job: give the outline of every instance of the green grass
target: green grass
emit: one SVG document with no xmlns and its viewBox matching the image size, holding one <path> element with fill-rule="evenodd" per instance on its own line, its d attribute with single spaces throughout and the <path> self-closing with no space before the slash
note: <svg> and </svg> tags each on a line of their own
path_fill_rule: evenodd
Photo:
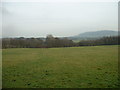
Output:
<svg viewBox="0 0 120 90">
<path fill-rule="evenodd" d="M 118 46 L 92 46 L 90 47 L 81 47 L 61 48 L 43 48 L 45 49 L 39 48 L 29 48 L 3 49 L 3 88 L 116 88 L 119 86 L 118 83 Z"/>
</svg>

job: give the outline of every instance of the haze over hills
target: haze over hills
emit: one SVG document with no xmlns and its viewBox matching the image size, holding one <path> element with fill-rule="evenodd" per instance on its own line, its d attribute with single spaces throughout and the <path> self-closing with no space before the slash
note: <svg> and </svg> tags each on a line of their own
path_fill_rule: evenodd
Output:
<svg viewBox="0 0 120 90">
<path fill-rule="evenodd" d="M 108 30 L 99 30 L 101 31 L 97 31 L 85 32 L 74 36 L 68 37 L 57 37 L 60 38 L 67 38 L 71 40 L 92 40 L 97 39 L 108 36 L 118 36 L 118 31 Z M 37 37 L 43 40 L 44 40 L 47 38 L 45 37 Z M 54 35 L 53 34 L 53 36 L 54 36 Z M 4 37 L 3 36 L 3 38 L 4 38 Z M 17 37 L 16 36 L 16 38 L 17 38 Z M 26 38 L 26 37 L 25 36 L 25 38 Z M 34 37 L 33 36 L 33 38 L 34 38 Z"/>
<path fill-rule="evenodd" d="M 100 31 L 95 31 L 82 33 L 75 36 L 69 37 L 67 38 L 74 40 L 83 40 L 83 39 L 85 40 L 88 39 L 86 40 L 91 39 L 97 39 L 102 37 L 111 36 L 118 36 L 118 31 L 106 30 L 102 30 Z"/>
</svg>

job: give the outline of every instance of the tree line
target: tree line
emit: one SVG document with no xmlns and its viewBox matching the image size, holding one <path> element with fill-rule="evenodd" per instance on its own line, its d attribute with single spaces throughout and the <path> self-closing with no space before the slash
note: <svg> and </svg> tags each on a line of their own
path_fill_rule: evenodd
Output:
<svg viewBox="0 0 120 90">
<path fill-rule="evenodd" d="M 104 45 L 119 45 L 120 44 L 119 39 L 120 41 L 120 36 L 111 36 L 107 37 L 103 37 L 99 39 L 95 40 L 84 40 L 79 42 L 79 46 L 91 46 Z"/>
<path fill-rule="evenodd" d="M 118 40 L 120 37 L 120 36 L 113 36 L 105 37 L 95 40 L 84 40 L 77 42 L 78 43 L 72 41 L 72 40 L 67 39 L 69 38 L 61 38 L 53 37 L 52 35 L 48 35 L 45 40 L 43 40 L 40 38 L 26 38 L 22 37 L 18 38 L 2 38 L 2 48 L 45 48 L 60 47 L 68 47 L 83 46 L 89 46 L 104 45 L 117 45 L 119 44 Z"/>
</svg>

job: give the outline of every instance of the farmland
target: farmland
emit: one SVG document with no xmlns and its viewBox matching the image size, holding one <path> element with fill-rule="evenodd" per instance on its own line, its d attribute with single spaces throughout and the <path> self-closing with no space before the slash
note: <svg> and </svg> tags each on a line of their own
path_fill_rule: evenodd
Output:
<svg viewBox="0 0 120 90">
<path fill-rule="evenodd" d="M 3 88 L 115 88 L 119 87 L 118 82 L 118 47 L 117 45 L 113 45 L 111 46 L 88 46 L 78 47 L 58 48 L 17 48 L 3 49 L 2 54 L 3 61 L 2 62 L 2 66 L 3 71 L 2 73 L 3 77 L 2 78 L 2 82 Z"/>
</svg>

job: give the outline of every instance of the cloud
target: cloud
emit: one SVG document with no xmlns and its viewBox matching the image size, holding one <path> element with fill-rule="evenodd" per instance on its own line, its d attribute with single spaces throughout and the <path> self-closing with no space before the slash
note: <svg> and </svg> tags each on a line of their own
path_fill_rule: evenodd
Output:
<svg viewBox="0 0 120 90">
<path fill-rule="evenodd" d="M 3 14 L 4 14 L 3 19 L 3 35 L 6 36 L 25 36 L 29 37 L 32 36 L 36 37 L 41 36 L 46 36 L 46 34 L 52 33 L 56 36 L 70 36 L 78 34 L 82 32 L 97 30 L 106 30 L 108 29 L 113 30 L 117 29 L 117 3 L 34 3 L 25 3 L 23 2 L 19 3 L 13 2 L 11 3 L 4 3 Z"/>
<path fill-rule="evenodd" d="M 42 2 L 46 3 L 44 2 L 51 3 L 61 3 L 61 2 L 63 3 L 68 2 L 66 3 L 70 2 L 68 3 L 78 2 L 76 3 L 81 2 L 118 2 L 120 0 L 3 0 L 3 2 Z"/>
</svg>

